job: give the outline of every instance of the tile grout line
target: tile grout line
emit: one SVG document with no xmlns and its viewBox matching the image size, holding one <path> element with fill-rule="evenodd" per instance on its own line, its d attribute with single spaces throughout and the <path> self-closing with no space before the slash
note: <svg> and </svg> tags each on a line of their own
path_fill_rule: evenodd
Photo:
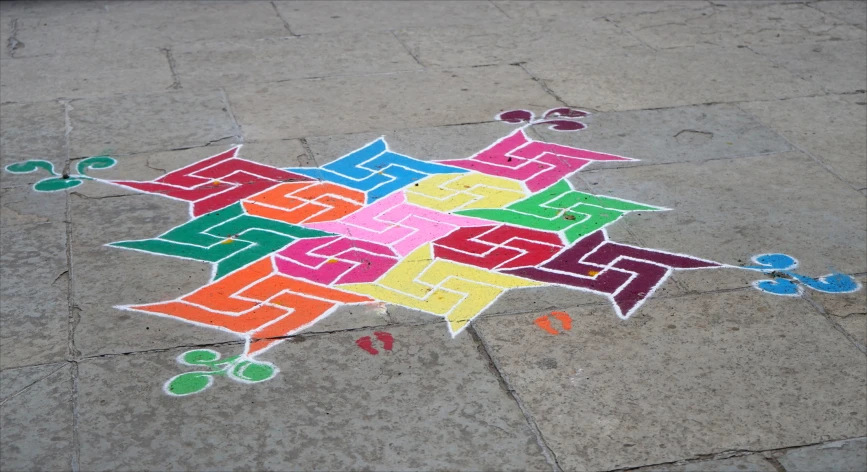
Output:
<svg viewBox="0 0 867 472">
<path fill-rule="evenodd" d="M 495 8 L 501 12 L 506 18 L 511 20 L 512 19 L 496 2 L 492 0 L 488 0 L 488 4 L 489 3 Z"/>
<path fill-rule="evenodd" d="M 176 63 L 174 58 L 170 47 L 160 49 L 165 54 L 172 78 L 173 82 L 167 89 L 177 90 L 182 88 L 179 77 L 176 70 Z"/>
<path fill-rule="evenodd" d="M 547 444 L 535 420 L 528 409 L 515 390 L 509 383 L 498 364 L 490 354 L 490 350 L 487 344 L 479 333 L 474 324 L 470 324 L 466 329 L 476 344 L 479 352 L 490 367 L 493 373 L 502 387 L 506 390 L 507 395 L 516 403 L 523 415 L 528 425 L 533 432 L 544 457 L 551 467 L 554 472 L 563 472 L 561 468 L 554 452 Z"/>
<path fill-rule="evenodd" d="M 236 137 L 239 143 L 242 144 L 244 143 L 244 138 L 243 127 L 238 121 L 232 109 L 230 100 L 227 93 L 224 88 L 221 87 L 220 90 L 223 100 L 225 104 L 225 110 L 229 115 L 236 128 L 237 135 Z M 215 141 L 209 141 L 205 146 L 209 145 Z M 228 137 L 218 139 L 220 140 L 230 138 Z"/>
<path fill-rule="evenodd" d="M 70 466 L 73 472 L 79 472 L 80 466 L 79 418 L 78 399 L 78 365 L 76 359 L 80 353 L 75 349 L 75 331 L 78 321 L 78 317 L 74 294 L 75 290 L 72 248 L 72 238 L 71 199 L 70 192 L 65 192 L 66 255 L 67 263 L 66 275 L 67 279 L 67 351 L 68 361 L 71 365 L 70 372 L 70 398 L 72 418 L 72 452 L 70 460 Z M 68 100 L 63 102 L 64 107 L 66 162 L 64 166 L 64 173 L 69 172 L 71 148 L 70 143 L 70 136 L 73 129 L 70 114 L 72 107 Z"/>
<path fill-rule="evenodd" d="M 859 24 L 851 23 L 842 18 L 839 17 L 834 14 L 828 13 L 814 6 L 814 2 L 810 1 L 807 1 L 802 3 L 798 3 L 817 11 L 824 15 L 828 16 L 844 23 L 844 25 L 848 25 L 853 27 L 857 29 L 866 30 Z"/>
<path fill-rule="evenodd" d="M 78 401 L 79 385 L 79 365 L 77 361 L 70 361 L 71 381 L 71 392 L 72 414 L 72 451 L 71 466 L 72 472 L 80 472 L 80 434 L 79 430 L 80 422 L 80 414 Z"/>
<path fill-rule="evenodd" d="M 22 388 L 15 393 L 1 400 L 0 401 L 0 406 L 6 403 L 10 400 L 22 394 L 38 383 L 50 377 L 65 367 L 67 363 L 61 363 L 61 365 L 56 368 L 49 373 L 41 377 Z M 45 365 L 50 365 L 55 363 L 49 364 L 42 364 Z M 32 365 L 27 367 L 33 367 Z"/>
<path fill-rule="evenodd" d="M 824 440 L 790 446 L 785 446 L 776 448 L 755 450 L 749 449 L 740 449 L 723 451 L 716 453 L 700 454 L 690 457 L 662 463 L 647 464 L 610 469 L 606 472 L 628 472 L 637 471 L 644 468 L 671 465 L 677 465 L 694 464 L 718 460 L 722 460 L 739 457 L 746 457 L 758 455 L 774 464 L 779 462 L 770 454 L 785 452 L 792 450 L 844 441 L 862 439 L 866 436 L 845 436 L 834 439 Z M 778 471 L 785 472 L 785 469 L 779 468 Z"/>
<path fill-rule="evenodd" d="M 317 168 L 321 167 L 316 160 L 313 153 L 308 141 L 306 137 L 298 139 L 302 146 L 308 158 L 307 165 L 312 163 L 312 167 Z"/>
<path fill-rule="evenodd" d="M 295 37 L 299 37 L 299 35 L 293 32 L 288 22 L 282 15 L 276 5 L 274 1 L 271 1 L 270 3 L 274 10 L 278 18 L 283 22 L 284 28 L 288 31 L 291 36 Z"/>
<path fill-rule="evenodd" d="M 618 22 L 610 19 L 607 15 L 600 18 L 608 23 L 614 25 L 621 33 L 626 35 L 634 39 L 640 43 L 648 48 L 655 53 L 658 52 L 658 49 L 652 46 L 642 39 L 638 37 L 625 27 Z"/>
<path fill-rule="evenodd" d="M 426 67 L 420 60 L 417 56 L 404 41 L 402 41 L 394 30 L 390 30 L 390 32 L 397 42 L 401 44 L 401 45 L 406 51 L 415 61 L 416 63 L 424 69 L 426 69 Z"/>
<path fill-rule="evenodd" d="M 508 64 L 511 65 L 516 65 L 522 69 L 531 79 L 541 86 L 544 91 L 562 105 L 567 107 L 571 106 L 568 104 L 551 89 L 547 85 L 544 81 L 535 76 L 526 66 L 524 62 L 517 62 L 519 63 Z"/>
<path fill-rule="evenodd" d="M 867 346 L 863 346 L 855 340 L 853 335 L 852 335 L 840 325 L 837 321 L 833 319 L 833 315 L 828 314 L 822 305 L 813 300 L 809 292 L 805 290 L 801 295 L 800 298 L 806 302 L 830 324 L 834 329 L 838 331 L 860 351 L 866 355 L 867 355 Z"/>
<path fill-rule="evenodd" d="M 601 167 L 585 171 L 583 175 L 589 175 L 595 173 L 612 170 L 627 169 L 635 169 L 649 167 L 690 164 L 703 164 L 709 162 L 744 159 L 752 159 L 778 155 L 790 152 L 799 152 L 800 150 L 796 148 L 791 149 L 764 153 L 742 155 L 717 157 L 699 160 L 687 161 L 679 161 L 639 164 L 619 165 L 607 167 Z M 787 144 L 791 145 L 788 141 Z"/>
<path fill-rule="evenodd" d="M 774 457 L 773 457 L 769 455 L 761 454 L 763 459 L 770 463 L 775 470 L 775 472 L 787 472 L 780 462 Z"/>
</svg>

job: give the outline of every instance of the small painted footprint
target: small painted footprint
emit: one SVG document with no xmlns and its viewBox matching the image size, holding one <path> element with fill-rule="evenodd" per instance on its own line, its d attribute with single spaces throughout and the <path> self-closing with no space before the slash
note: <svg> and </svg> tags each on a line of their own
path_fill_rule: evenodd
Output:
<svg viewBox="0 0 867 472">
<path fill-rule="evenodd" d="M 377 331 L 372 334 L 382 343 L 382 348 L 388 351 L 392 350 L 394 340 L 392 335 L 386 332 Z M 373 355 L 377 355 L 379 352 L 373 344 L 372 338 L 369 336 L 364 336 L 356 340 L 356 343 L 359 347 Z"/>
<path fill-rule="evenodd" d="M 561 324 L 564 331 L 570 331 L 572 326 L 572 319 L 567 313 L 559 311 L 555 311 L 548 315 L 541 316 L 534 321 L 537 326 L 549 333 L 553 335 L 562 334 L 551 324 L 551 317 L 557 319 Z"/>
</svg>

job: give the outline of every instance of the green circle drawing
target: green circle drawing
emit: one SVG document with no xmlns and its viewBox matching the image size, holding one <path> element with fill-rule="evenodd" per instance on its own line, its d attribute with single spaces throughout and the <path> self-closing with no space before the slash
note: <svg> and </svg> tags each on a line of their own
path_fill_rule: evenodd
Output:
<svg viewBox="0 0 867 472">
<path fill-rule="evenodd" d="M 247 361 L 242 361 L 235 366 L 231 371 L 230 376 L 240 381 L 253 383 L 267 380 L 274 377 L 278 370 L 270 363 Z"/>
<path fill-rule="evenodd" d="M 165 390 L 168 394 L 176 396 L 183 396 L 199 392 L 208 388 L 213 382 L 213 378 L 211 374 L 206 372 L 188 372 L 176 376 L 170 379 L 165 386 Z"/>
</svg>

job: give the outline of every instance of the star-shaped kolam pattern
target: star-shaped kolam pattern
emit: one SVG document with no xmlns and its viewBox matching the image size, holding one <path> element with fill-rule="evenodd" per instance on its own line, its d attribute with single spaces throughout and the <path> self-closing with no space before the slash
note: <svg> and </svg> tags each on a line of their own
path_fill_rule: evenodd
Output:
<svg viewBox="0 0 867 472">
<path fill-rule="evenodd" d="M 719 267 L 717 262 L 609 241 L 605 228 L 634 211 L 661 211 L 665 208 L 575 190 L 567 177 L 594 162 L 631 161 L 626 157 L 531 140 L 522 128 L 466 159 L 422 160 L 391 151 L 383 137 L 318 168 L 280 169 L 238 157 L 238 146 L 148 182 L 114 181 L 118 185 L 191 203 L 191 220 L 147 239 L 114 242 L 111 246 L 208 263 L 213 267 L 211 282 L 199 289 L 169 301 L 125 306 L 119 308 L 169 317 L 234 333 L 248 340 L 245 356 L 253 356 L 320 321 L 342 305 L 382 302 L 419 310 L 445 319 L 450 333 L 456 336 L 509 289 L 554 285 L 606 296 L 621 319 L 630 317 L 674 271 Z"/>
</svg>

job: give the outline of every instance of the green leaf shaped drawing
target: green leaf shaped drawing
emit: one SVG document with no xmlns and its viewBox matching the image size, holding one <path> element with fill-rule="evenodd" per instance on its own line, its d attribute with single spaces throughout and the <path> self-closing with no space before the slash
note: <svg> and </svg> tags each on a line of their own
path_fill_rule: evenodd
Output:
<svg viewBox="0 0 867 472">
<path fill-rule="evenodd" d="M 92 169 L 104 169 L 113 167 L 116 163 L 116 160 L 108 156 L 93 156 L 85 159 L 79 162 L 76 167 L 79 174 L 86 175 L 87 170 Z"/>
<path fill-rule="evenodd" d="M 28 161 L 11 164 L 6 167 L 6 171 L 13 173 L 28 173 L 36 171 L 39 169 L 47 170 L 51 175 L 58 175 L 54 170 L 54 165 L 50 162 L 42 160 L 31 160 Z"/>
<path fill-rule="evenodd" d="M 198 371 L 182 373 L 171 378 L 164 385 L 164 391 L 168 394 L 174 396 L 184 396 L 200 392 L 210 387 L 217 376 L 226 376 L 240 383 L 258 383 L 273 378 L 280 371 L 272 363 L 251 360 L 238 355 L 232 356 L 222 359 L 219 352 L 209 349 L 195 349 L 184 353 L 177 357 L 177 362 L 185 365 L 210 368 L 210 371 Z"/>
<path fill-rule="evenodd" d="M 209 372 L 189 372 L 175 376 L 168 381 L 165 389 L 168 394 L 175 396 L 183 396 L 197 393 L 206 389 L 213 383 L 213 373 Z"/>
<path fill-rule="evenodd" d="M 78 163 L 76 167 L 78 174 L 73 174 L 69 175 L 65 174 L 61 177 L 55 172 L 53 163 L 43 160 L 32 160 L 11 164 L 5 168 L 8 172 L 20 174 L 33 172 L 43 169 L 56 178 L 46 178 L 34 184 L 34 190 L 41 192 L 51 192 L 63 190 L 75 187 L 81 184 L 83 180 L 94 180 L 94 178 L 86 176 L 86 172 L 91 169 L 104 169 L 112 167 L 116 164 L 116 160 L 108 156 L 95 156 L 84 159 Z"/>
<path fill-rule="evenodd" d="M 49 179 L 45 179 L 38 182 L 34 185 L 34 190 L 42 192 L 52 192 L 72 188 L 80 185 L 83 181 L 76 179 L 51 178 Z"/>
</svg>

